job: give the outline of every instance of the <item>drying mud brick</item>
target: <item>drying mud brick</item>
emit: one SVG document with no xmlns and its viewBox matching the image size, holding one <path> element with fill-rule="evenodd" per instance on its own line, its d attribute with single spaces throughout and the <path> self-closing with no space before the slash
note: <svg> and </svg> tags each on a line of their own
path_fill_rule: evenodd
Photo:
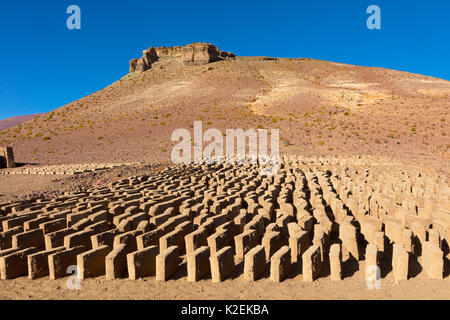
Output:
<svg viewBox="0 0 450 320">
<path fill-rule="evenodd" d="M 85 249 L 90 249 L 92 248 L 91 237 L 93 235 L 93 231 L 89 230 L 83 230 L 68 235 L 64 237 L 64 246 L 68 249 L 78 246 L 83 246 L 87 248 Z"/>
<path fill-rule="evenodd" d="M 334 281 L 338 281 L 342 280 L 342 259 L 341 248 L 339 244 L 334 244 L 330 247 L 329 258 L 330 268 L 331 280 Z"/>
<path fill-rule="evenodd" d="M 43 251 L 28 255 L 27 257 L 28 271 L 28 278 L 33 280 L 42 277 L 49 276 L 49 266 L 48 259 L 49 255 L 60 252 L 67 249 L 64 247 L 60 247 L 58 248 Z"/>
<path fill-rule="evenodd" d="M 313 245 L 303 254 L 302 259 L 302 273 L 304 282 L 312 282 L 317 279 L 320 273 L 322 265 L 320 247 L 316 245 Z"/>
<path fill-rule="evenodd" d="M 127 250 L 126 244 L 121 243 L 110 252 L 106 257 L 105 261 L 105 265 L 106 279 L 111 280 L 124 277 L 126 273 L 127 269 L 127 254 L 129 253 Z"/>
<path fill-rule="evenodd" d="M 200 228 L 190 233 L 185 236 L 185 240 L 186 254 L 189 254 L 193 252 L 197 249 L 203 246 L 207 246 L 208 244 L 207 240 L 208 234 L 206 230 L 202 228 Z"/>
<path fill-rule="evenodd" d="M 161 252 L 165 251 L 168 248 L 172 246 L 176 246 L 180 255 L 184 254 L 185 252 L 184 232 L 181 230 L 175 230 L 171 232 L 170 232 L 159 239 L 159 243 L 160 251 Z"/>
<path fill-rule="evenodd" d="M 179 250 L 177 246 L 171 246 L 159 254 L 156 258 L 156 280 L 163 281 L 167 281 L 174 275 L 177 270 L 178 266 L 179 254 Z"/>
<path fill-rule="evenodd" d="M 48 257 L 49 275 L 49 279 L 53 280 L 68 276 L 67 275 L 67 268 L 73 265 L 77 265 L 77 256 L 86 250 L 84 246 L 81 246 L 69 249 L 68 249 L 55 253 L 49 255 Z"/>
<path fill-rule="evenodd" d="M 23 233 L 16 234 L 12 236 L 12 247 L 23 249 L 33 247 L 37 249 L 42 249 L 45 247 L 44 236 L 43 231 L 40 229 L 35 229 L 37 230 L 33 230 L 27 231 Z"/>
<path fill-rule="evenodd" d="M 78 231 L 75 230 L 70 228 L 60 230 L 47 234 L 46 233 L 44 237 L 45 241 L 45 246 L 46 250 L 48 250 L 59 247 L 64 246 L 64 240 L 66 236 L 74 233 Z"/>
<path fill-rule="evenodd" d="M 16 278 L 27 274 L 28 270 L 27 255 L 35 253 L 38 250 L 34 248 L 29 248 L 22 250 L 0 257 L 0 275 L 2 280 Z"/>
<path fill-rule="evenodd" d="M 288 246 L 284 246 L 279 250 L 271 257 L 270 264 L 270 280 L 276 282 L 280 282 L 284 280 L 290 272 L 291 266 L 291 250 Z"/>
<path fill-rule="evenodd" d="M 258 234 L 256 230 L 251 229 L 246 231 L 245 231 L 239 235 L 238 235 L 234 238 L 235 240 L 236 257 L 239 259 L 244 259 L 245 254 L 254 247 L 258 244 Z"/>
<path fill-rule="evenodd" d="M 127 254 L 127 264 L 129 279 L 134 280 L 155 274 L 156 270 L 156 258 L 159 253 L 159 248 L 156 246 L 150 246 L 131 253 Z"/>
<path fill-rule="evenodd" d="M 258 245 L 252 249 L 245 255 L 244 264 L 244 279 L 247 281 L 254 281 L 260 278 L 264 273 L 266 269 L 266 256 L 265 249 L 262 245 Z"/>
<path fill-rule="evenodd" d="M 91 236 L 91 240 L 92 248 L 95 249 L 103 245 L 107 245 L 111 247 L 113 246 L 115 236 L 116 236 L 121 232 L 117 229 L 113 229 L 108 231 L 107 231 L 97 234 Z"/>
<path fill-rule="evenodd" d="M 408 253 L 404 248 L 402 244 L 400 244 L 394 243 L 393 249 L 392 260 L 392 265 L 394 278 L 396 282 L 403 280 L 407 280 L 408 278 L 409 264 L 409 257 Z"/>
<path fill-rule="evenodd" d="M 232 247 L 228 246 L 223 248 L 210 257 L 210 262 L 212 281 L 215 283 L 224 281 L 227 278 L 235 271 L 235 267 L 234 256 Z"/>
<path fill-rule="evenodd" d="M 187 267 L 188 281 L 192 282 L 196 282 L 202 279 L 207 276 L 210 272 L 210 262 L 209 260 L 211 252 L 210 247 L 204 246 L 197 249 L 186 256 L 187 260 Z"/>
<path fill-rule="evenodd" d="M 310 244 L 310 240 L 308 235 L 306 231 L 302 231 L 294 233 L 290 236 L 288 241 L 291 252 L 291 261 L 292 263 L 296 263 L 298 261 L 299 257 L 301 258 L 304 252 L 309 248 Z"/>
<path fill-rule="evenodd" d="M 270 260 L 270 257 L 277 251 L 278 251 L 281 246 L 281 233 L 279 232 L 271 232 L 266 234 L 265 234 L 262 240 L 262 244 L 264 248 L 265 252 L 265 256 L 267 260 Z"/>
<path fill-rule="evenodd" d="M 105 260 L 107 255 L 111 252 L 112 248 L 105 245 L 82 253 L 77 256 L 77 265 L 80 279 L 86 279 L 91 277 L 95 277 L 105 275 Z"/>
<path fill-rule="evenodd" d="M 444 262 L 443 251 L 434 243 L 427 241 L 423 243 L 422 250 L 422 266 L 425 271 L 430 279 L 443 279 L 444 266 Z"/>
<path fill-rule="evenodd" d="M 133 252 L 137 250 L 137 236 L 141 235 L 143 231 L 137 230 L 133 230 L 135 231 L 131 231 L 124 233 L 119 234 L 114 238 L 113 247 L 115 248 L 119 246 L 121 244 L 125 244 L 127 248 L 128 252 Z"/>
</svg>

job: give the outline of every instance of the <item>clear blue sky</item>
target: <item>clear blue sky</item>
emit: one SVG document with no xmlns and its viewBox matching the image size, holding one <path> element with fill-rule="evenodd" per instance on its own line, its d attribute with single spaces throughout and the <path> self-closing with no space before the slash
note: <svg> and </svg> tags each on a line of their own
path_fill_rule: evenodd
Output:
<svg viewBox="0 0 450 320">
<path fill-rule="evenodd" d="M 450 80 L 450 0 L 356 0 L 236 1 L 167 1 L 131 0 L 127 1 L 79 0 L 36 0 L 12 1 L 2 0 L 0 7 L 0 119 L 12 116 L 49 111 L 101 89 L 127 74 L 130 59 L 140 57 L 142 50 L 151 46 L 171 46 L 200 41 L 213 43 L 222 49 L 243 56 L 307 57 L 366 66 L 377 66 L 423 74 Z M 66 26 L 67 8 L 71 3 L 81 7 L 82 30 L 68 30 Z M 382 30 L 370 30 L 366 28 L 367 6 L 377 4 L 381 8 Z"/>
</svg>

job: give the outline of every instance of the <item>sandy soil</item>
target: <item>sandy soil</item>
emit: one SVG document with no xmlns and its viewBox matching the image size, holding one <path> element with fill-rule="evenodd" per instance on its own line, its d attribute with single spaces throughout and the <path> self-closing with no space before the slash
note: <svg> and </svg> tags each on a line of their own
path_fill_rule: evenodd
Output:
<svg viewBox="0 0 450 320">
<path fill-rule="evenodd" d="M 68 278 L 53 281 L 45 279 L 30 280 L 26 278 L 22 278 L 0 282 L 0 299 L 100 299 L 104 300 L 117 299 L 147 299 L 151 300 L 170 299 L 200 299 L 225 300 L 229 299 L 310 300 L 335 299 L 415 299 L 450 300 L 450 276 L 443 280 L 429 280 L 425 274 L 421 273 L 415 277 L 399 284 L 395 284 L 391 273 L 381 280 L 381 288 L 370 290 L 364 280 L 364 263 L 360 263 L 359 270 L 354 273 L 352 277 L 346 278 L 340 282 L 332 283 L 329 277 L 321 278 L 312 283 L 303 283 L 301 274 L 296 276 L 281 283 L 276 283 L 263 279 L 250 283 L 244 281 L 242 275 L 234 279 L 230 279 L 218 284 L 213 283 L 208 279 L 193 283 L 187 281 L 182 267 L 172 280 L 162 282 L 156 281 L 153 277 L 149 277 L 135 281 L 126 279 L 120 280 L 107 280 L 103 277 L 82 280 L 80 290 L 71 290 L 67 288 Z"/>
</svg>

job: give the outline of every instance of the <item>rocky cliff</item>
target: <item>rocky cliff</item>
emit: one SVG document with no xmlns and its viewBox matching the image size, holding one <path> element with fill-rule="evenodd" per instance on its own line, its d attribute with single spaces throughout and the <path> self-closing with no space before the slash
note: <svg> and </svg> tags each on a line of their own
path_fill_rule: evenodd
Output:
<svg viewBox="0 0 450 320">
<path fill-rule="evenodd" d="M 224 51 L 220 51 L 215 45 L 200 42 L 189 44 L 183 47 L 182 46 L 168 47 L 151 47 L 147 50 L 143 50 L 143 56 L 138 59 L 131 59 L 129 72 L 143 72 L 151 68 L 153 63 L 164 57 L 168 57 L 179 58 L 182 63 L 186 65 L 201 65 L 220 60 L 230 59 L 234 59 L 235 55 L 232 53 Z"/>
</svg>

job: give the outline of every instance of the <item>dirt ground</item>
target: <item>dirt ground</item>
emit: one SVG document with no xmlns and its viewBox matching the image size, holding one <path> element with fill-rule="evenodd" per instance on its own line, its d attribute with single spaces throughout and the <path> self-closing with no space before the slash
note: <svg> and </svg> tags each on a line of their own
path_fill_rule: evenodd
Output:
<svg viewBox="0 0 450 320">
<path fill-rule="evenodd" d="M 364 262 L 361 262 L 358 270 L 351 276 L 339 282 L 332 283 L 330 277 L 321 278 L 312 283 L 301 282 L 302 276 L 298 275 L 279 283 L 271 282 L 267 277 L 254 282 L 245 282 L 242 275 L 234 279 L 230 279 L 220 283 L 212 283 L 209 278 L 195 283 L 188 282 L 182 267 L 173 279 L 166 282 L 155 281 L 154 277 L 149 277 L 135 281 L 126 279 L 116 280 L 106 280 L 104 276 L 92 279 L 82 280 L 80 290 L 72 290 L 67 288 L 67 282 L 70 278 L 55 280 L 42 279 L 32 280 L 21 278 L 14 280 L 0 281 L 0 299 L 47 299 L 52 300 L 67 299 L 88 300 L 92 299 L 113 300 L 117 299 L 160 300 L 174 299 L 187 300 L 227 300 L 231 299 L 244 300 L 262 299 L 277 300 L 369 299 L 415 299 L 446 300 L 450 299 L 450 277 L 448 276 L 443 280 L 429 280 L 423 272 L 413 278 L 398 284 L 394 283 L 392 272 L 381 280 L 381 289 L 369 289 L 364 279 Z"/>
</svg>

